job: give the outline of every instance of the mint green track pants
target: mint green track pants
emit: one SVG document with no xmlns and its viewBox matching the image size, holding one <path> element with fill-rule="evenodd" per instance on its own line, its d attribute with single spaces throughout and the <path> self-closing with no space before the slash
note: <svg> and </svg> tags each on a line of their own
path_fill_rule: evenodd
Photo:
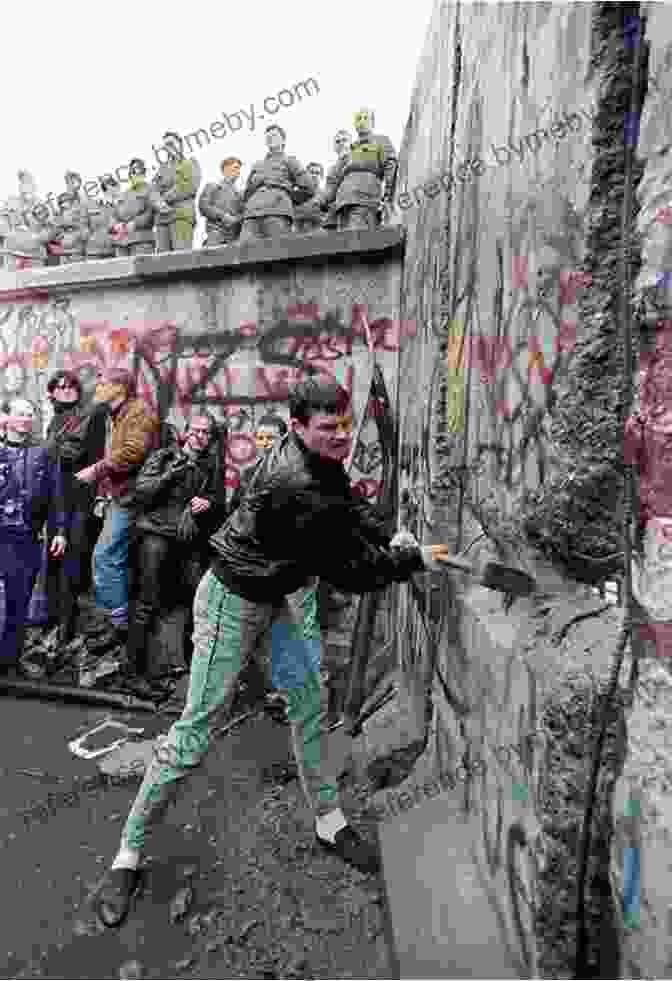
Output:
<svg viewBox="0 0 672 981">
<path fill-rule="evenodd" d="M 327 735 L 322 730 L 329 697 L 320 675 L 321 651 L 316 579 L 275 605 L 250 602 L 231 592 L 209 570 L 200 582 L 194 601 L 194 648 L 185 710 L 166 735 L 157 737 L 152 757 L 124 828 L 122 844 L 133 849 L 143 849 L 145 837 L 177 795 L 179 783 L 195 771 L 208 750 L 211 730 L 228 717 L 237 677 L 251 656 L 271 663 L 273 685 L 285 694 L 293 749 L 304 794 L 316 818 L 338 807 L 337 777 L 342 770 L 349 743 L 343 728 Z"/>
</svg>

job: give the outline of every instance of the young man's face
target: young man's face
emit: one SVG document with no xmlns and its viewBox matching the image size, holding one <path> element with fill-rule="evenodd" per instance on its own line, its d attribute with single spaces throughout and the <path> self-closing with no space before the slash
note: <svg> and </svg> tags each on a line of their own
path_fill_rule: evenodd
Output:
<svg viewBox="0 0 672 981">
<path fill-rule="evenodd" d="M 334 139 L 334 145 L 335 151 L 339 157 L 343 155 L 349 151 L 351 142 L 350 135 L 344 132 L 338 132 Z"/>
<path fill-rule="evenodd" d="M 255 443 L 258 452 L 263 452 L 271 448 L 276 440 L 280 438 L 280 433 L 277 427 L 265 426 L 260 426 L 255 433 Z"/>
<path fill-rule="evenodd" d="M 222 173 L 224 177 L 234 182 L 240 177 L 241 169 L 241 165 L 236 162 L 227 165 L 222 168 Z"/>
<path fill-rule="evenodd" d="M 345 462 L 350 452 L 352 443 L 353 419 L 352 409 L 348 408 L 343 414 L 319 413 L 313 414 L 305 426 L 296 420 L 292 420 L 292 427 L 308 449 L 327 459 L 337 462 Z"/>
<path fill-rule="evenodd" d="M 270 152 L 278 152 L 284 150 L 284 138 L 281 132 L 276 129 L 272 129 L 266 132 L 266 140 L 267 146 Z"/>
</svg>

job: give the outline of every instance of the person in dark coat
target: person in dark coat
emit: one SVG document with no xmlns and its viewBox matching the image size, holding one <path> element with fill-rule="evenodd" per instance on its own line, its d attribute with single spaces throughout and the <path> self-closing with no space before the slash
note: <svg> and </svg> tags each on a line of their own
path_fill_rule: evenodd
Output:
<svg viewBox="0 0 672 981">
<path fill-rule="evenodd" d="M 321 723 L 320 632 L 315 583 L 319 576 L 350 592 L 364 593 L 407 580 L 424 569 L 438 570 L 449 555 L 447 545 L 395 547 L 382 519 L 352 491 L 343 463 L 351 452 L 353 419 L 349 393 L 335 382 L 309 379 L 290 390 L 290 432 L 265 456 L 257 482 L 211 540 L 215 557 L 197 589 L 194 604 L 194 650 L 187 700 L 182 716 L 165 735 L 159 737 L 122 834 L 120 849 L 97 897 L 97 914 L 106 927 L 117 927 L 123 921 L 142 882 L 141 859 L 147 836 L 177 796 L 180 782 L 194 773 L 208 751 L 216 718 L 227 714 L 241 670 L 260 648 L 271 645 L 274 681 L 287 695 L 292 742 L 301 785 L 313 816 L 317 844 L 367 874 L 380 873 L 378 853 L 353 830 L 339 806 L 337 781 L 348 748 L 341 729 L 323 740 Z"/>
<path fill-rule="evenodd" d="M 303 203 L 315 195 L 315 186 L 311 177 L 296 158 L 285 153 L 286 135 L 282 128 L 274 124 L 266 128 L 265 135 L 269 152 L 264 159 L 255 163 L 250 171 L 243 196 L 244 205 L 243 222 L 240 238 L 241 242 L 287 234 L 291 231 L 295 205 Z"/>
<path fill-rule="evenodd" d="M 171 585 L 175 596 L 191 610 L 194 592 L 203 570 L 208 538 L 224 519 L 226 510 L 223 456 L 215 421 L 211 416 L 201 413 L 192 419 L 181 444 L 158 450 L 150 455 L 137 476 L 133 499 L 135 517 L 133 522 L 138 586 L 127 644 L 128 663 L 135 676 L 136 688 L 149 689 L 144 676 L 148 670 L 147 645 L 159 611 Z M 187 665 L 191 659 L 193 621 L 188 616 L 184 636 L 184 654 Z"/>
<path fill-rule="evenodd" d="M 59 641 L 65 645 L 74 637 L 78 597 L 91 586 L 93 549 L 103 523 L 94 515 L 95 487 L 76 480 L 75 473 L 84 467 L 94 464 L 104 453 L 106 430 L 105 406 L 96 406 L 86 409 L 82 404 L 82 386 L 76 374 L 62 369 L 52 376 L 47 385 L 47 391 L 55 412 L 46 432 L 45 444 L 51 459 L 60 465 L 62 471 L 65 504 L 69 528 L 67 554 L 59 561 L 50 561 L 48 589 L 50 598 L 50 618 L 59 621 Z"/>
<path fill-rule="evenodd" d="M 234 186 L 240 175 L 242 163 L 237 157 L 228 157 L 221 162 L 222 180 L 218 183 L 209 183 L 204 187 L 199 200 L 199 211 L 206 219 L 206 234 L 205 247 L 230 244 L 236 240 L 240 232 L 242 208 L 241 192 Z"/>
<path fill-rule="evenodd" d="M 6 441 L 0 449 L 0 672 L 6 674 L 18 666 L 29 603 L 40 566 L 41 556 L 40 532 L 47 523 L 51 556 L 61 559 L 66 550 L 67 521 L 64 504 L 61 468 L 58 462 L 51 459 L 46 447 L 32 444 L 36 410 L 30 401 L 16 397 L 9 404 L 6 425 Z"/>
<path fill-rule="evenodd" d="M 255 443 L 257 451 L 257 459 L 255 463 L 247 468 L 241 477 L 239 485 L 233 493 L 229 506 L 230 514 L 238 507 L 262 461 L 265 453 L 280 439 L 287 434 L 287 425 L 281 417 L 272 413 L 268 413 L 260 419 L 255 432 Z"/>
</svg>

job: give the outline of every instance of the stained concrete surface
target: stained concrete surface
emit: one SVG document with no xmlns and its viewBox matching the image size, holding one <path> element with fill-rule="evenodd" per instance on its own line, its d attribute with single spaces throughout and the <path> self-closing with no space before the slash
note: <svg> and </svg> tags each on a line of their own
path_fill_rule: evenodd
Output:
<svg viewBox="0 0 672 981">
<path fill-rule="evenodd" d="M 6 735 L 3 757 L 3 796 L 0 824 L 3 875 L 0 887 L 0 978 L 115 978 L 127 962 L 139 961 L 144 977 L 390 977 L 378 879 L 367 879 L 316 847 L 297 780 L 285 784 L 268 778 L 271 766 L 282 767 L 289 760 L 288 729 L 260 717 L 217 739 L 213 749 L 150 842 L 148 888 L 120 931 L 104 931 L 97 926 L 90 900 L 118 845 L 120 832 L 137 785 L 98 788 L 28 827 L 15 813 L 98 774 L 97 762 L 74 758 L 66 742 L 107 715 L 98 710 L 7 698 L 1 703 Z M 191 883 L 195 897 L 181 920 L 171 924 L 170 905 L 177 893 Z M 346 807 L 365 834 L 376 837 L 355 797 L 345 791 Z M 145 727 L 147 736 L 166 728 L 165 718 L 114 716 Z"/>
</svg>

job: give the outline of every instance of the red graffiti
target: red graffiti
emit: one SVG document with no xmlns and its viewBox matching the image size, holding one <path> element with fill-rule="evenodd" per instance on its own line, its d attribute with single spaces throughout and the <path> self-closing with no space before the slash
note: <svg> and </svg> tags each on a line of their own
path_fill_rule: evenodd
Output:
<svg viewBox="0 0 672 981">
<path fill-rule="evenodd" d="M 577 294 L 579 289 L 592 285 L 592 276 L 588 273 L 584 273 L 577 271 L 561 271 L 560 276 L 560 305 L 574 305 L 577 301 Z"/>
<path fill-rule="evenodd" d="M 525 256 L 514 256 L 513 261 L 512 280 L 513 288 L 517 289 L 521 288 L 528 289 L 528 258 Z"/>
<path fill-rule="evenodd" d="M 382 487 L 382 482 L 370 479 L 361 479 L 352 485 L 353 492 L 362 497 L 369 499 L 375 499 L 378 497 Z"/>
<path fill-rule="evenodd" d="M 471 357 L 481 373 L 481 379 L 484 384 L 491 384 L 495 382 L 498 371 L 508 369 L 512 362 L 513 358 L 510 342 L 507 338 L 500 338 L 478 335 L 471 338 L 468 350 Z"/>
</svg>

